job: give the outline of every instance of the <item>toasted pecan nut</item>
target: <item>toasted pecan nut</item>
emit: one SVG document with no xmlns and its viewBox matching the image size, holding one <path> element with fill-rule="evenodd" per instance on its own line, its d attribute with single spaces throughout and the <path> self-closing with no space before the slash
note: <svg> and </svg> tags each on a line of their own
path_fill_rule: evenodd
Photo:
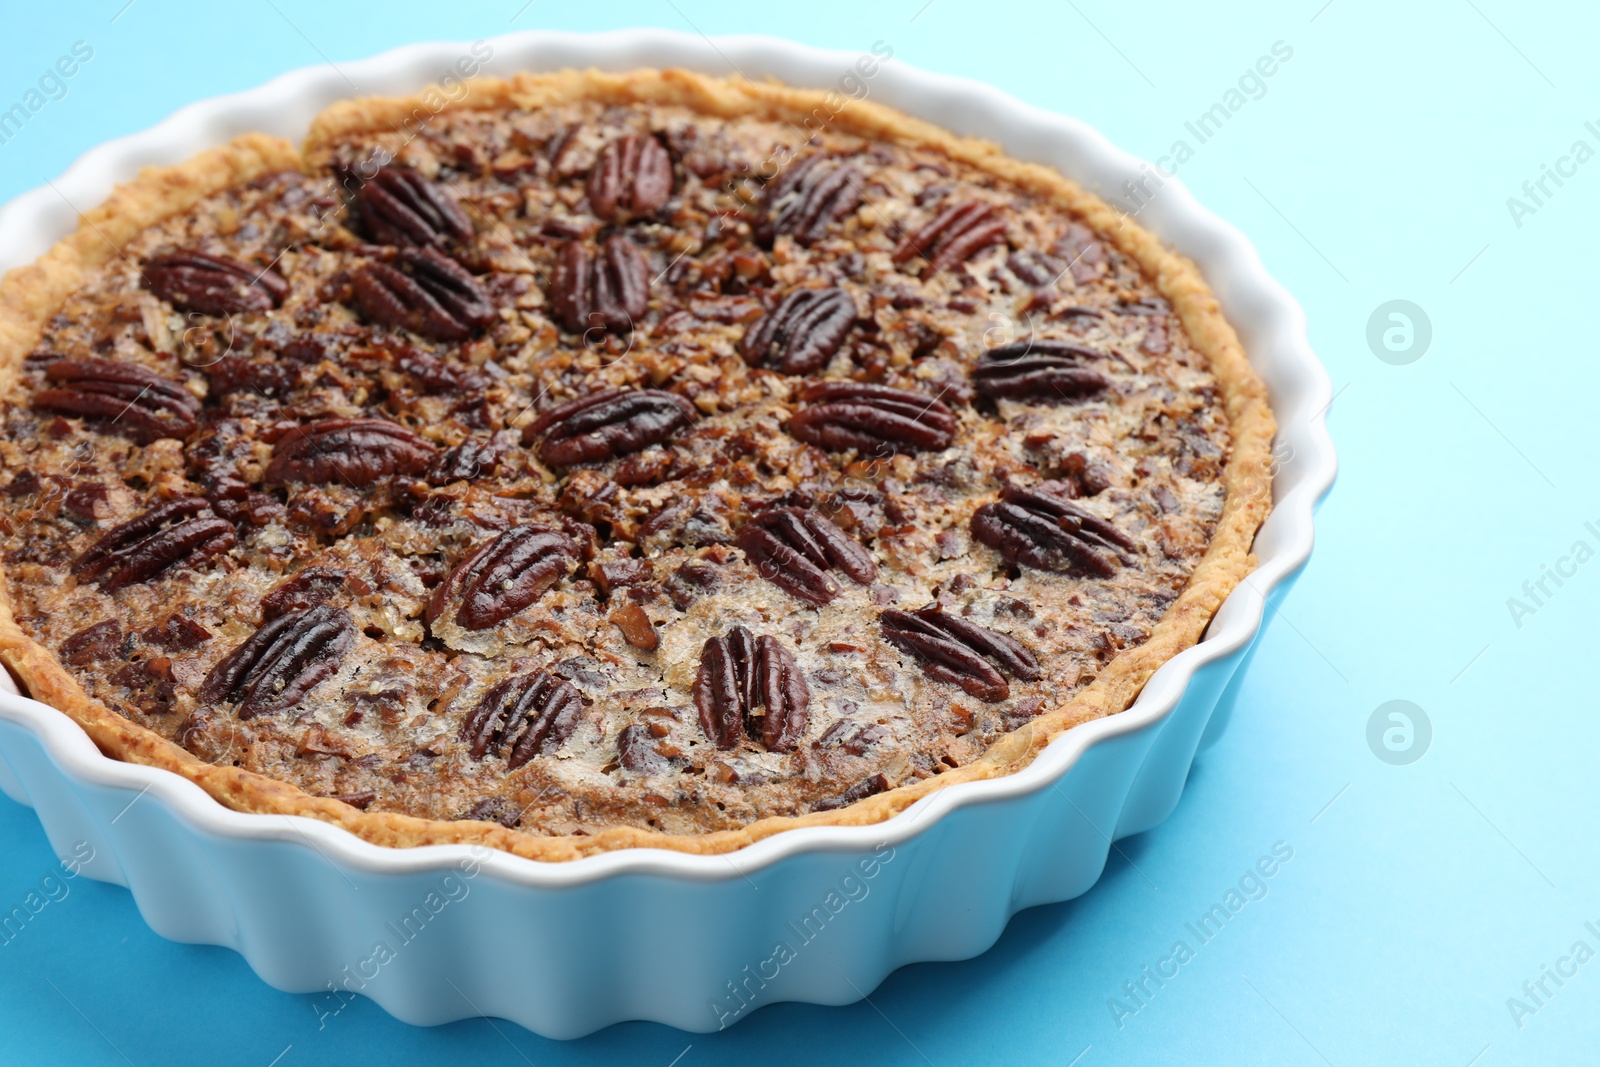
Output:
<svg viewBox="0 0 1600 1067">
<path fill-rule="evenodd" d="M 403 343 L 387 343 L 370 351 L 391 358 L 394 369 L 406 375 L 414 386 L 426 395 L 438 396 L 443 395 L 480 394 L 489 386 L 489 380 L 483 372 L 467 363 L 449 358 Z"/>
<path fill-rule="evenodd" d="M 283 615 L 304 610 L 325 603 L 341 592 L 345 585 L 345 573 L 332 567 L 312 566 L 303 569 L 279 584 L 261 598 L 261 616 L 263 623 Z"/>
<path fill-rule="evenodd" d="M 764 635 L 757 639 L 757 655 L 755 663 L 754 695 L 758 707 L 764 708 L 764 714 L 757 716 L 755 707 L 746 720 L 747 731 L 753 727 L 752 718 L 759 718 L 759 738 L 764 747 L 773 752 L 789 752 L 797 745 L 808 724 L 809 688 L 792 652 L 774 636 Z"/>
<path fill-rule="evenodd" d="M 439 450 L 409 429 L 387 420 L 375 418 L 327 418 L 292 431 L 278 441 L 264 477 L 268 484 L 295 482 L 327 483 L 338 481 L 356 488 L 390 474 L 421 475 L 430 468 Z"/>
<path fill-rule="evenodd" d="M 867 585 L 876 579 L 877 571 L 869 552 L 831 521 L 815 510 L 789 507 L 770 509 L 755 516 L 740 529 L 734 541 L 762 577 L 807 603 L 820 607 L 835 598 L 841 589 L 828 571 L 836 569 L 858 584 Z"/>
<path fill-rule="evenodd" d="M 74 633 L 61 642 L 58 651 L 63 661 L 78 666 L 84 666 L 92 663 L 116 660 L 125 658 L 127 647 L 124 630 L 119 621 L 112 619 L 92 624 Z"/>
<path fill-rule="evenodd" d="M 789 164 L 778 176 L 771 187 L 763 216 L 756 228 L 756 237 L 769 248 L 777 236 L 787 234 L 800 244 L 809 246 L 825 239 L 834 224 L 855 212 L 861 203 L 862 172 L 850 163 L 815 154 Z"/>
<path fill-rule="evenodd" d="M 152 257 L 146 262 L 141 273 L 142 286 L 178 308 L 216 316 L 269 311 L 281 305 L 289 290 L 286 280 L 271 268 L 259 268 L 192 250 L 181 250 Z"/>
<path fill-rule="evenodd" d="M 744 716 L 752 704 L 752 664 L 755 657 L 755 639 L 745 627 L 735 625 L 726 636 L 707 639 L 703 647 L 693 695 L 702 730 L 718 749 L 731 749 L 737 746 L 743 728 Z"/>
<path fill-rule="evenodd" d="M 551 305 L 561 323 L 571 332 L 583 335 L 594 329 L 621 335 L 630 332 L 649 309 L 649 269 L 641 252 L 626 235 L 614 234 L 606 240 L 597 256 L 584 242 L 574 240 L 564 246 L 558 258 L 550 286 Z"/>
<path fill-rule="evenodd" d="M 472 275 L 456 261 L 429 247 L 400 249 L 395 260 L 409 269 L 409 274 L 382 262 L 368 263 L 356 272 L 351 282 L 356 303 L 367 317 L 385 326 L 407 329 L 421 336 L 438 341 L 452 342 L 465 340 L 494 321 L 495 313 L 487 294 Z"/>
<path fill-rule="evenodd" d="M 213 635 L 205 627 L 180 612 L 173 613 L 161 622 L 144 630 L 141 636 L 144 640 L 169 652 L 187 651 L 210 640 Z"/>
<path fill-rule="evenodd" d="M 988 398 L 1053 403 L 1085 397 L 1109 388 L 1111 380 L 1084 363 L 1104 359 L 1104 353 L 1062 340 L 1036 339 L 1000 346 L 987 351 L 982 364 L 973 370 L 971 377 L 977 391 Z"/>
<path fill-rule="evenodd" d="M 354 203 L 361 227 L 373 241 L 394 246 L 430 246 L 444 250 L 451 242 L 464 240 L 472 236 L 472 226 L 464 211 L 452 196 L 441 187 L 410 168 L 392 164 L 382 168 L 371 178 L 364 182 L 355 194 Z"/>
<path fill-rule="evenodd" d="M 799 440 L 830 451 L 856 449 L 867 455 L 884 456 L 902 452 L 937 451 L 950 446 L 956 429 L 955 414 L 939 400 L 919 392 L 845 381 L 826 381 L 807 386 L 800 397 L 806 404 L 790 420 L 790 433 Z"/>
<path fill-rule="evenodd" d="M 912 612 L 886 608 L 879 617 L 885 639 L 914 656 L 926 674 L 936 680 L 956 684 L 973 697 L 990 703 L 1008 698 L 1009 686 L 1004 674 L 1029 682 L 1040 678 L 1040 666 L 1035 656 L 1015 638 L 947 614 L 935 605 Z"/>
<path fill-rule="evenodd" d="M 506 445 L 497 439 L 472 437 L 442 452 L 427 472 L 426 478 L 430 485 L 443 486 L 454 482 L 490 476 L 496 471 L 504 455 Z"/>
<path fill-rule="evenodd" d="M 881 772 L 868 776 L 857 782 L 837 796 L 823 799 L 813 805 L 812 811 L 829 811 L 838 809 L 883 792 L 891 788 L 888 779 Z"/>
<path fill-rule="evenodd" d="M 891 255 L 892 262 L 901 266 L 923 260 L 925 275 L 936 274 L 966 261 L 987 247 L 1005 242 L 1005 221 L 998 215 L 993 206 L 979 201 L 968 201 L 945 210 L 916 231 L 904 238 Z"/>
<path fill-rule="evenodd" d="M 671 768 L 673 761 L 661 753 L 658 742 L 647 725 L 642 723 L 632 723 L 619 731 L 617 742 L 618 762 L 623 769 L 638 774 L 659 774 Z"/>
<path fill-rule="evenodd" d="M 571 684 L 547 670 L 543 669 L 506 679 L 491 688 L 463 722 L 459 735 L 468 745 L 472 759 L 482 759 L 492 752 L 505 758 L 508 770 L 516 770 L 538 755 L 554 752 L 570 737 L 582 713 L 582 697 Z"/>
<path fill-rule="evenodd" d="M 423 337 L 440 341 L 459 341 L 468 338 L 471 332 L 467 325 L 450 314 L 421 284 L 387 264 L 374 262 L 361 267 L 352 278 L 353 294 L 357 305 L 367 318 L 382 325 L 406 329 Z"/>
<path fill-rule="evenodd" d="M 855 304 L 848 293 L 838 288 L 798 289 L 785 296 L 774 310 L 750 326 L 742 340 L 742 355 L 748 365 L 770 368 L 787 375 L 811 374 L 823 369 L 842 345 L 857 317 Z"/>
<path fill-rule="evenodd" d="M 631 601 L 625 601 L 608 614 L 608 621 L 618 628 L 629 645 L 642 651 L 651 652 L 659 647 L 660 637 L 648 615 L 638 603 Z"/>
<path fill-rule="evenodd" d="M 586 192 L 592 213 L 604 221 L 617 222 L 654 215 L 669 199 L 673 186 L 672 162 L 667 152 L 655 136 L 627 134 L 608 143 L 599 153 L 586 182 Z"/>
<path fill-rule="evenodd" d="M 1067 270 L 1067 264 L 1056 257 L 1035 249 L 1023 249 L 1012 253 L 1007 257 L 1006 267 L 1017 278 L 1028 286 L 1039 288 L 1054 285 Z"/>
<path fill-rule="evenodd" d="M 120 433 L 143 445 L 162 438 L 185 439 L 196 430 L 201 406 L 199 400 L 179 383 L 163 377 L 136 364 L 95 357 L 56 360 L 45 369 L 45 379 L 56 387 L 41 390 L 32 397 L 33 408 L 92 419 L 101 424 L 102 431 Z"/>
<path fill-rule="evenodd" d="M 513 528 L 476 548 L 456 565 L 431 598 L 425 616 L 431 625 L 455 605 L 455 622 L 464 629 L 478 631 L 499 624 L 530 605 L 572 569 L 581 553 L 578 543 L 565 533 L 534 523 Z"/>
<path fill-rule="evenodd" d="M 703 648 L 693 693 L 702 729 L 719 749 L 731 749 L 737 746 L 741 728 L 771 752 L 792 751 L 808 724 L 809 690 L 792 652 L 776 638 L 768 635 L 754 637 L 742 626 L 734 626 L 725 637 L 708 639 Z"/>
<path fill-rule="evenodd" d="M 659 389 L 632 390 L 619 388 L 596 392 L 545 411 L 523 431 L 524 445 L 544 436 L 538 452 L 541 459 L 554 466 L 599 462 L 668 441 L 677 431 L 691 424 L 696 418 L 695 408 L 686 398 Z"/>
<path fill-rule="evenodd" d="M 201 703 L 233 703 L 241 720 L 290 708 L 322 681 L 334 674 L 355 638 L 355 624 L 347 612 L 324 604 L 299 612 L 286 614 L 266 623 L 212 668 L 196 695 Z"/>
<path fill-rule="evenodd" d="M 590 564 L 588 574 L 604 594 L 611 595 L 616 590 L 649 582 L 654 574 L 654 567 L 648 559 L 625 558 L 617 560 L 597 561 Z"/>
<path fill-rule="evenodd" d="M 1022 564 L 1052 572 L 1105 578 L 1113 575 L 1124 555 L 1136 551 L 1137 544 L 1114 525 L 1076 504 L 1047 483 L 1026 489 L 1009 486 L 1002 491 L 1000 500 L 977 508 L 970 524 L 975 539 L 999 552 L 1009 564 Z"/>
<path fill-rule="evenodd" d="M 197 564 L 232 549 L 237 541 L 233 524 L 212 514 L 209 502 L 203 498 L 180 498 L 160 505 L 127 522 L 112 528 L 74 561 L 71 570 L 84 580 L 95 580 L 106 593 L 148 580 L 181 563 Z"/>
</svg>

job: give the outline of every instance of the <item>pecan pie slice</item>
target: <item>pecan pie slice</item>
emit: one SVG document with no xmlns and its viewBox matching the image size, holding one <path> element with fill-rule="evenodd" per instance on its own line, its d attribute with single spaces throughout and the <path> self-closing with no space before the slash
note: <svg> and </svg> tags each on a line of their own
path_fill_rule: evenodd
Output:
<svg viewBox="0 0 1600 1067">
<path fill-rule="evenodd" d="M 1271 412 L 1228 326 L 1193 268 L 1074 184 L 861 100 L 830 112 L 818 94 L 668 71 L 569 73 L 474 84 L 470 102 L 411 125 L 412 100 L 366 100 L 329 109 L 302 151 L 262 136 L 244 138 L 122 190 L 39 268 L 12 273 L 0 287 L 0 596 L 0 656 L 32 693 L 82 722 L 105 752 L 174 769 L 229 805 L 323 817 L 388 845 L 471 840 L 550 860 L 634 845 L 723 852 L 795 823 L 881 820 L 930 790 L 1015 769 L 1061 729 L 1126 708 L 1156 665 L 1197 640 L 1216 604 L 1250 568 L 1249 543 L 1266 510 Z"/>
</svg>

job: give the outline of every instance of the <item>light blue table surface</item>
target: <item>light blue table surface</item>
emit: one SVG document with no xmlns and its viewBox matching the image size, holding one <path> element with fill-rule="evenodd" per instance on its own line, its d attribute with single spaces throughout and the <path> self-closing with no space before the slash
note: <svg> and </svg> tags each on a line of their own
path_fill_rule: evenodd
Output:
<svg viewBox="0 0 1600 1067">
<path fill-rule="evenodd" d="M 148 931 L 125 890 L 79 879 L 0 953 L 0 1063 L 488 1064 L 1025 1063 L 1526 1064 L 1600 1062 L 1600 960 L 1577 961 L 1599 951 L 1600 848 L 1596 830 L 1600 728 L 1590 688 L 1600 591 L 1597 449 L 1596 237 L 1600 235 L 1600 80 L 1593 57 L 1600 16 L 1576 3 L 1342 0 L 1183 5 L 932 1 L 715 5 L 701 0 L 582 5 L 547 0 L 356 5 L 276 0 L 227 5 L 108 0 L 85 5 L 8 4 L 0 41 L 0 111 L 81 40 L 94 55 L 0 152 L 0 201 L 45 182 L 94 144 L 147 127 L 188 102 L 254 86 L 296 66 L 360 58 L 413 40 L 483 38 L 517 29 L 598 30 L 637 25 L 716 33 L 759 32 L 849 51 L 888 41 L 898 61 L 988 81 L 1028 102 L 1083 117 L 1133 153 L 1155 159 L 1182 138 L 1196 151 L 1177 171 L 1204 204 L 1242 229 L 1309 315 L 1311 339 L 1339 390 L 1331 415 L 1342 474 L 1318 515 L 1318 549 L 1262 640 L 1227 735 L 1199 761 L 1177 813 L 1158 829 L 1124 843 L 1097 886 L 1078 901 L 1019 914 L 995 949 L 973 962 L 907 967 L 854 1007 L 775 1006 L 714 1037 L 636 1023 L 560 1044 L 497 1021 L 411 1029 L 363 1000 L 320 1029 L 310 998 L 270 990 L 229 950 L 169 944 Z M 0 801 L 0 911 L 35 888 L 56 862 L 30 810 Z M 1389 700 L 1414 701 L 1432 725 L 1426 755 L 1404 766 L 1380 760 L 1368 742 L 1368 719 Z M 1402 365 L 1379 359 L 1367 340 L 1373 311 L 1398 298 L 1421 307 L 1433 331 L 1423 358 Z M 1213 941 L 1199 946 L 1186 929 L 1274 847 L 1293 855 Z M 1186 129 L 1280 41 L 1293 55 L 1203 146 Z M 1141 1005 L 1123 991 L 1182 938 L 1195 956 Z"/>
</svg>

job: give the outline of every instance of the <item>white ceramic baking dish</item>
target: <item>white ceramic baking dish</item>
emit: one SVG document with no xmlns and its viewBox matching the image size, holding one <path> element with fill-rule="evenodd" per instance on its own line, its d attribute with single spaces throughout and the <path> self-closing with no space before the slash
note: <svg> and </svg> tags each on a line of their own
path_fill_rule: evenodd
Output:
<svg viewBox="0 0 1600 1067">
<path fill-rule="evenodd" d="M 989 948 L 1018 909 L 1081 895 L 1098 879 L 1113 840 L 1152 828 L 1173 811 L 1197 750 L 1219 734 L 1231 703 L 1229 687 L 1261 627 L 1268 599 L 1309 556 L 1314 505 L 1332 482 L 1336 461 L 1324 421 L 1331 385 L 1308 345 L 1303 316 L 1242 235 L 1201 208 L 1179 182 L 1170 179 L 1139 207 L 1138 221 L 1200 265 L 1270 392 L 1279 427 L 1273 512 L 1255 541 L 1260 568 L 1226 600 L 1202 642 L 1163 665 L 1129 711 L 1070 729 L 1019 774 L 941 789 L 879 826 L 800 829 L 777 835 L 728 856 L 627 849 L 564 864 L 543 864 L 471 846 L 383 849 L 313 819 L 234 813 L 174 774 L 106 759 L 68 717 L 12 693 L 0 694 L 0 789 L 35 808 L 57 853 L 94 854 L 84 873 L 129 887 L 146 921 L 165 938 L 233 947 L 274 988 L 306 993 L 330 1016 L 359 993 L 409 1023 L 434 1024 L 481 1015 L 507 1018 L 545 1036 L 571 1038 L 623 1020 L 654 1020 L 694 1032 L 720 1029 L 777 1000 L 842 1005 L 870 993 L 892 970 L 912 962 L 968 958 Z M 23 195 L 0 211 L 0 270 L 31 261 L 74 228 L 77 216 L 146 164 L 172 164 L 248 130 L 300 139 L 314 114 L 342 96 L 411 93 L 449 73 L 469 45 L 441 43 L 406 47 L 366 61 L 296 71 L 255 90 L 191 105 L 152 129 L 93 149 L 52 184 Z M 1101 194 L 1118 198 L 1149 169 L 1080 122 L 1030 107 L 978 82 L 926 73 L 890 58 L 866 82 L 871 98 L 956 131 L 998 141 L 1012 156 L 1047 164 Z M 850 92 L 859 56 L 748 36 L 715 39 L 652 30 L 583 35 L 538 32 L 493 39 L 486 72 L 673 66 Z"/>
</svg>

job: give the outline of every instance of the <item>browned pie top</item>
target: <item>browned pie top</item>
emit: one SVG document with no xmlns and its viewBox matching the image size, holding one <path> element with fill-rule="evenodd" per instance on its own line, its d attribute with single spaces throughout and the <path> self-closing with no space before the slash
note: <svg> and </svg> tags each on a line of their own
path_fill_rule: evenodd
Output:
<svg viewBox="0 0 1600 1067">
<path fill-rule="evenodd" d="M 489 819 L 547 836 L 631 825 L 692 834 L 836 806 L 971 763 L 999 736 L 1073 696 L 1121 651 L 1141 644 L 1188 581 L 1222 514 L 1230 434 L 1216 379 L 1151 281 L 1134 262 L 1046 197 L 937 152 L 755 116 L 715 118 L 681 107 L 572 102 L 538 109 L 448 110 L 417 131 L 336 137 L 298 170 L 270 174 L 146 230 L 79 288 L 49 322 L 3 415 L 0 534 L 15 619 L 99 701 L 211 762 L 239 766 L 366 809 L 445 819 Z"/>
</svg>

